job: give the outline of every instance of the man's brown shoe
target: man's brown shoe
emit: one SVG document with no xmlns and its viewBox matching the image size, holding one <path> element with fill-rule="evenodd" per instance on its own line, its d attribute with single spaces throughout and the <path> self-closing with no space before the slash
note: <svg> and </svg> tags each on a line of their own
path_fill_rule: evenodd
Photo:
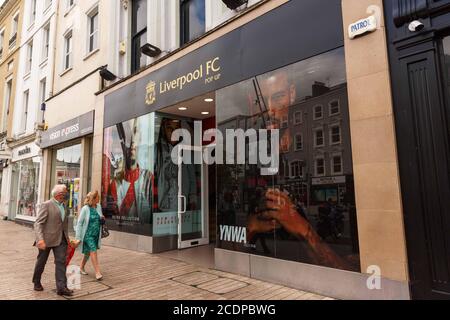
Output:
<svg viewBox="0 0 450 320">
<path fill-rule="evenodd" d="M 43 286 L 39 283 L 40 284 L 34 284 L 34 291 L 40 292 L 44 291 L 44 290 Z"/>
</svg>

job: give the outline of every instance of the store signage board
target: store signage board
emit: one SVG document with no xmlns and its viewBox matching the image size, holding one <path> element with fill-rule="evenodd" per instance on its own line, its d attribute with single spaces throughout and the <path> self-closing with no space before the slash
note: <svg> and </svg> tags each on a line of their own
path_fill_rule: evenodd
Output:
<svg viewBox="0 0 450 320">
<path fill-rule="evenodd" d="M 48 130 L 42 134 L 41 144 L 41 148 L 47 148 L 51 146 L 57 145 L 80 137 L 85 136 L 94 132 L 94 111 L 92 111 L 73 119 L 68 121 Z"/>
<path fill-rule="evenodd" d="M 344 37 L 342 28 L 335 28 L 336 25 L 342 25 L 341 0 L 304 0 L 300 1 L 289 1 L 277 8 L 169 63 L 109 93 L 105 97 L 104 129 L 129 120 L 217 90 L 302 60 L 342 46 Z M 311 42 L 309 29 L 312 24 L 322 26 L 314 33 L 315 41 Z M 322 8 L 320 16 L 313 16 L 304 8 Z M 276 34 L 276 37 L 267 37 L 267 34 Z"/>
<path fill-rule="evenodd" d="M 360 20 L 350 25 L 348 29 L 350 39 L 354 39 L 358 37 L 374 31 L 377 30 L 377 21 L 376 17 L 372 15 L 367 18 L 363 19 Z"/>
<path fill-rule="evenodd" d="M 26 145 L 20 146 L 12 150 L 12 160 L 13 162 L 17 162 L 23 160 L 34 157 L 39 156 L 40 152 L 40 148 L 33 142 Z"/>
<path fill-rule="evenodd" d="M 346 182 L 346 177 L 344 176 L 336 176 L 334 177 L 329 177 L 313 178 L 312 181 L 312 185 L 328 185 L 341 184 L 345 184 Z"/>
</svg>

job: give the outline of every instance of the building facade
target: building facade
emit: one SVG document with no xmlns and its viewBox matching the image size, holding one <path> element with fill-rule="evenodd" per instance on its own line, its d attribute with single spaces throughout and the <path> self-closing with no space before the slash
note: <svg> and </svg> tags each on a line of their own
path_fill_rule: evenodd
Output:
<svg viewBox="0 0 450 320">
<path fill-rule="evenodd" d="M 47 1 L 25 0 L 23 4 L 23 12 L 21 41 L 17 44 L 20 48 L 19 53 L 17 86 L 15 92 L 15 110 L 12 123 L 11 138 L 8 144 L 12 152 L 11 166 L 12 170 L 9 191 L 10 195 L 9 212 L 9 219 L 14 220 L 32 222 L 36 219 L 36 208 L 39 197 L 39 181 L 42 172 L 41 168 L 42 162 L 41 151 L 36 142 L 36 132 L 44 129 L 42 104 L 48 95 L 53 75 L 52 70 L 54 55 L 56 16 L 58 1 Z"/>
<path fill-rule="evenodd" d="M 17 19 L 20 36 L 16 50 L 17 85 L 14 99 L 3 99 L 3 113 L 10 117 L 11 127 L 4 136 L 7 148 L 0 150 L 8 182 L 2 184 L 2 209 L 13 219 L 33 221 L 35 203 L 47 199 L 54 184 L 65 184 L 70 191 L 69 212 L 76 215 L 88 190 L 98 190 L 111 235 L 104 242 L 109 245 L 149 253 L 190 250 L 189 255 L 202 261 L 206 250 L 215 268 L 343 299 L 409 299 L 448 298 L 448 216 L 445 199 L 449 199 L 448 156 L 449 59 L 450 2 L 417 0 L 408 2 L 373 0 L 255 0 L 245 1 L 183 0 L 141 0 L 41 1 L 6 2 L 0 15 L 11 26 Z M 7 66 L 14 52 L 1 62 L 1 78 L 12 79 Z M 14 101 L 14 114 L 8 111 Z"/>
<path fill-rule="evenodd" d="M 18 78 L 19 54 L 22 32 L 23 11 L 24 1 L 5 1 L 0 10 L 0 95 L 1 113 L 0 117 L 1 121 L 0 129 L 1 133 L 0 146 L 0 186 L 0 216 L 7 217 L 13 213 L 9 210 L 11 201 L 16 201 L 16 196 L 10 193 L 11 176 L 13 171 L 11 160 L 12 154 L 8 144 L 12 139 L 12 130 L 15 100 L 15 95 Z"/>
<path fill-rule="evenodd" d="M 231 11 L 220 5 L 213 10 L 208 1 L 159 2 L 160 1 L 121 1 L 117 64 L 108 67 L 120 80 L 97 93 L 92 166 L 92 188 L 101 190 L 103 208 L 113 235 L 106 242 L 111 245 L 151 253 L 209 245 L 214 247 L 215 268 L 285 284 L 339 298 L 357 298 L 408 299 L 410 295 L 395 131 L 384 18 L 382 1 L 292 1 L 272 0 L 253 3 Z M 198 158 L 209 151 L 218 158 L 228 156 L 229 149 L 221 149 L 218 138 L 198 140 L 198 133 L 224 132 L 228 129 L 255 130 L 279 129 L 281 149 L 277 174 L 261 175 L 265 168 L 262 164 L 241 164 L 238 159 L 250 160 L 250 153 L 236 155 L 235 161 L 175 166 L 169 159 L 176 144 L 170 141 L 171 132 L 181 128 L 197 133 L 195 146 L 183 144 L 183 152 Z M 348 32 L 349 25 L 370 16 L 376 27 L 363 36 L 353 39 Z M 287 206 L 277 207 L 273 200 L 282 198 Z M 252 144 L 246 143 L 249 153 Z"/>
<path fill-rule="evenodd" d="M 41 201 L 49 197 L 52 186 L 56 184 L 66 184 L 70 193 L 68 208 L 71 215 L 76 215 L 80 207 L 81 201 L 91 187 L 92 167 L 91 165 L 95 116 L 96 92 L 102 89 L 105 84 L 100 77 L 99 71 L 104 67 L 113 65 L 114 54 L 115 50 L 111 50 L 114 33 L 109 31 L 115 28 L 116 9 L 120 1 L 108 1 L 62 1 L 58 8 L 56 33 L 55 62 L 53 66 L 54 79 L 51 85 L 51 94 L 45 103 L 46 109 L 45 121 L 48 128 L 39 138 L 39 144 L 42 149 L 43 157 L 43 175 L 40 183 L 41 189 Z"/>
</svg>

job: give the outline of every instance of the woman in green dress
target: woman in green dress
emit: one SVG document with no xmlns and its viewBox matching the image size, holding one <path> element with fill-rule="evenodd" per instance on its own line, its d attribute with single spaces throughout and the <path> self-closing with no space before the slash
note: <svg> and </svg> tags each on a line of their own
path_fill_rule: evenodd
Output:
<svg viewBox="0 0 450 320">
<path fill-rule="evenodd" d="M 84 256 L 81 263 L 80 268 L 81 274 L 86 275 L 85 266 L 90 257 L 96 274 L 96 278 L 99 282 L 103 277 L 100 271 L 97 253 L 101 246 L 101 225 L 104 218 L 101 207 L 99 204 L 99 194 L 96 190 L 95 192 L 91 192 L 86 196 L 85 205 L 82 209 L 79 215 L 76 228 L 76 240 L 82 244 L 77 247 L 81 250 Z"/>
</svg>

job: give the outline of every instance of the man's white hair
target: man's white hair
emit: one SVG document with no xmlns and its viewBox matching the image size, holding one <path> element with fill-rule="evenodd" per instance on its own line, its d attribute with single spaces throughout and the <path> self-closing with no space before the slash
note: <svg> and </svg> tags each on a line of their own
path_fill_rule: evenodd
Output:
<svg viewBox="0 0 450 320">
<path fill-rule="evenodd" d="M 51 192 L 52 197 L 54 197 L 58 194 L 62 192 L 67 191 L 67 189 L 66 185 L 58 185 L 54 186 L 54 187 Z"/>
</svg>

